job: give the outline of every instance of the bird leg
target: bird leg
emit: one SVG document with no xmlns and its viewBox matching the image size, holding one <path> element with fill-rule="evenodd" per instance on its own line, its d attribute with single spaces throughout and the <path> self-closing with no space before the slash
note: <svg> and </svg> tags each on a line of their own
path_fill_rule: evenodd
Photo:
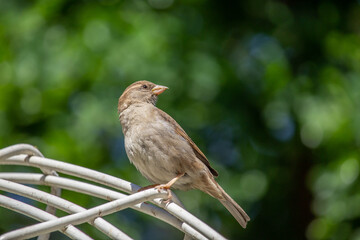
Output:
<svg viewBox="0 0 360 240">
<path fill-rule="evenodd" d="M 166 184 L 162 184 L 155 186 L 155 189 L 159 190 L 158 191 L 162 190 L 166 190 L 168 194 L 167 198 L 168 199 L 164 201 L 164 203 L 168 203 L 172 198 L 172 194 L 170 189 L 173 184 L 180 178 L 186 174 L 184 173 L 180 173 L 182 174 L 179 174 L 174 178 L 167 183 Z"/>
<path fill-rule="evenodd" d="M 148 189 L 153 188 L 161 184 L 151 184 L 153 185 L 144 186 L 146 187 L 142 187 L 136 192 L 140 192 Z"/>
</svg>

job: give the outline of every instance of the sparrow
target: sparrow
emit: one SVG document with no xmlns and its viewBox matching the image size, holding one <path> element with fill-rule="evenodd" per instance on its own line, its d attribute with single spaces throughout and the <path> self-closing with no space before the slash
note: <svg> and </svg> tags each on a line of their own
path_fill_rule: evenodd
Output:
<svg viewBox="0 0 360 240">
<path fill-rule="evenodd" d="M 118 108 L 119 118 L 124 136 L 125 150 L 130 161 L 144 177 L 155 185 L 157 189 L 164 189 L 170 192 L 170 188 L 183 190 L 196 189 L 200 190 L 219 200 L 233 216 L 244 229 L 250 219 L 246 213 L 223 189 L 215 180 L 218 175 L 217 171 L 211 167 L 209 161 L 203 153 L 175 120 L 165 112 L 156 107 L 156 103 L 159 95 L 165 91 L 169 87 L 154 84 L 148 81 L 137 81 L 126 88 L 120 97 L 118 103 Z"/>
</svg>

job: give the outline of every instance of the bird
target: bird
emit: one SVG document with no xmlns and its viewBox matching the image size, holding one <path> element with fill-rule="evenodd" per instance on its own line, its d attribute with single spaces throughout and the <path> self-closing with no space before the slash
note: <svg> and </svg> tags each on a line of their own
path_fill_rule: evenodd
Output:
<svg viewBox="0 0 360 240">
<path fill-rule="evenodd" d="M 169 191 L 169 199 L 171 199 L 170 188 L 184 190 L 197 189 L 219 200 L 243 228 L 246 228 L 247 223 L 250 219 L 246 212 L 233 200 L 215 180 L 218 175 L 217 171 L 211 167 L 209 162 L 205 155 L 197 146 L 178 123 L 169 115 L 155 106 L 159 95 L 169 88 L 168 87 L 155 84 L 149 81 L 144 80 L 133 83 L 126 88 L 119 98 L 118 105 L 118 112 L 120 122 L 124 136 L 124 142 L 126 153 L 130 161 L 144 177 L 154 184 L 149 186 Z"/>
</svg>

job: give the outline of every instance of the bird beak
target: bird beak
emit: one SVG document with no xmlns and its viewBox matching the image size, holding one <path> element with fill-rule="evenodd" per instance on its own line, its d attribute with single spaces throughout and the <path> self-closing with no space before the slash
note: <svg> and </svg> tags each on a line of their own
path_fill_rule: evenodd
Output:
<svg viewBox="0 0 360 240">
<path fill-rule="evenodd" d="M 168 90 L 168 87 L 159 85 L 156 85 L 152 90 L 153 93 L 158 96 L 159 95 L 165 91 L 167 88 Z"/>
</svg>

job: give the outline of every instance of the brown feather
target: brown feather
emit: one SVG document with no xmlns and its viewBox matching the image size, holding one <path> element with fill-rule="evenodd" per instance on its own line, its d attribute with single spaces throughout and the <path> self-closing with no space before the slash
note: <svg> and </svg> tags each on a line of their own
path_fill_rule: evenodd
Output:
<svg viewBox="0 0 360 240">
<path fill-rule="evenodd" d="M 218 172 L 210 166 L 210 164 L 207 158 L 206 157 L 193 141 L 191 139 L 181 127 L 173 118 L 166 113 L 160 109 L 158 109 L 160 113 L 161 116 L 166 120 L 172 123 L 175 127 L 175 132 L 185 139 L 189 144 L 192 148 L 197 158 L 203 162 L 207 167 L 209 169 L 213 176 L 217 177 L 218 176 Z"/>
</svg>

